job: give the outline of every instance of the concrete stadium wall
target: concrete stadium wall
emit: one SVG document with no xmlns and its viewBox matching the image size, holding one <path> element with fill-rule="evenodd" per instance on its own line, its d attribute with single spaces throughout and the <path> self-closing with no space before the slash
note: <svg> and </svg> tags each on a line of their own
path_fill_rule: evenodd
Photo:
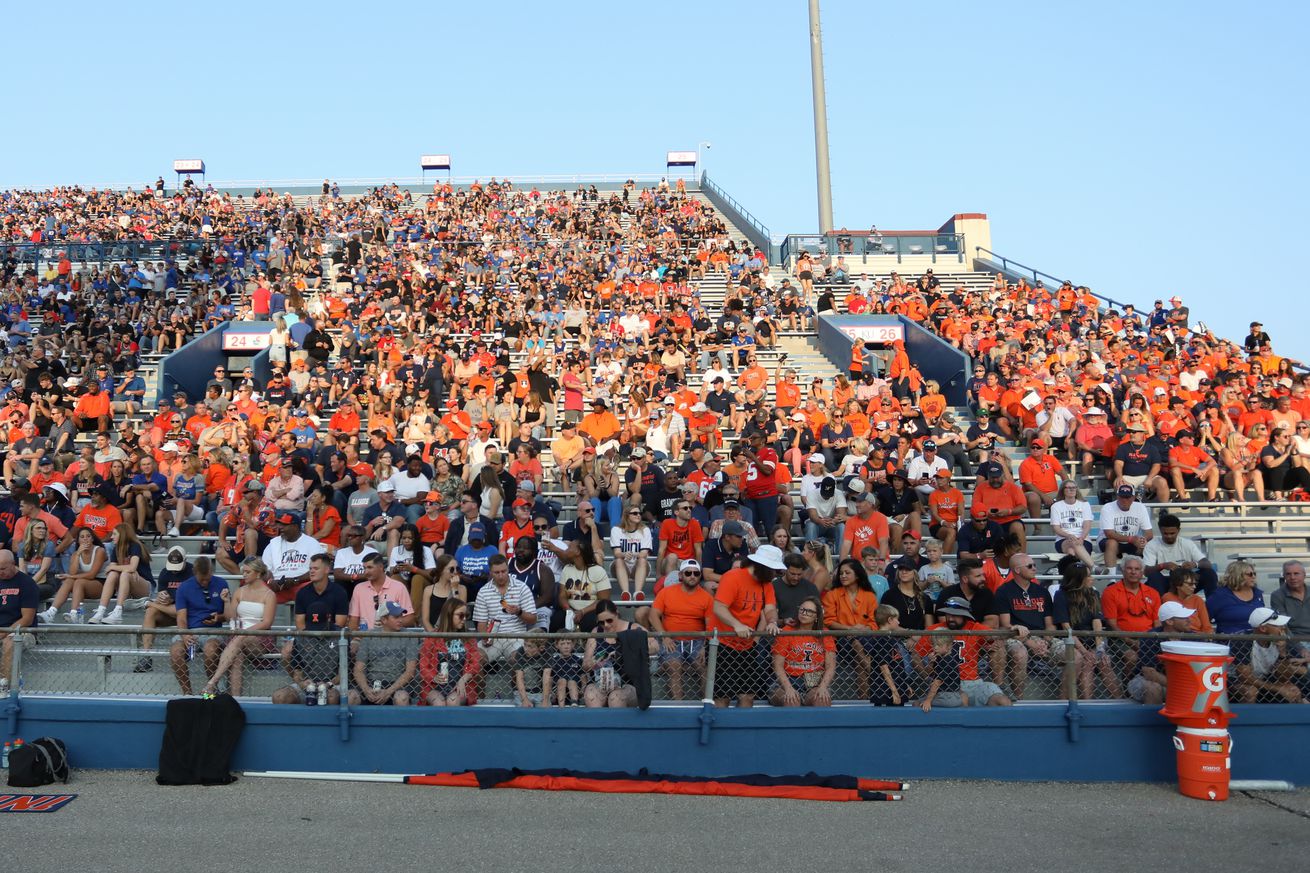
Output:
<svg viewBox="0 0 1310 873">
<path fill-rule="evenodd" d="M 234 759 L 234 769 L 401 773 L 438 772 L 482 767 L 565 768 L 624 771 L 643 768 L 683 775 L 724 775 L 756 772 L 850 774 L 873 778 L 960 778 L 1029 781 L 1172 781 L 1176 775 L 1170 726 L 1152 707 L 1113 703 L 1078 706 L 1079 719 L 1072 730 L 1067 704 L 1057 703 L 1001 709 L 918 710 L 850 706 L 816 710 L 704 710 L 697 705 L 636 710 L 534 710 L 489 706 L 466 709 L 356 708 L 343 718 L 339 707 L 276 706 L 265 702 L 243 703 L 248 723 Z M 165 705 L 163 700 L 79 700 L 24 697 L 17 734 L 29 739 L 48 734 L 66 741 L 74 768 L 157 768 Z M 1310 757 L 1300 752 L 1310 719 L 1306 707 L 1244 706 L 1232 726 L 1234 779 L 1281 779 L 1310 785 Z"/>
</svg>

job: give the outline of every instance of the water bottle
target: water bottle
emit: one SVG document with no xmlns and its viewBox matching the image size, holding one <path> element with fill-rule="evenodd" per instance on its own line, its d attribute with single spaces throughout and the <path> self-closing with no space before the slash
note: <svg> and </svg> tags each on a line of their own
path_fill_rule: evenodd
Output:
<svg viewBox="0 0 1310 873">
<path fill-rule="evenodd" d="M 7 740 L 3 745 L 3 750 L 1 755 L 0 753 L 0 767 L 8 768 L 12 744 Z"/>
<path fill-rule="evenodd" d="M 311 682 L 307 684 L 305 691 L 305 705 L 310 706 L 316 706 L 318 702 L 316 687 L 315 683 Z"/>
<path fill-rule="evenodd" d="M 186 651 L 186 660 L 189 661 L 193 660 L 195 655 L 195 644 L 193 643 L 187 646 Z"/>
<path fill-rule="evenodd" d="M 379 680 L 374 680 L 372 683 L 372 691 L 378 691 L 382 690 L 382 682 Z"/>
<path fill-rule="evenodd" d="M 318 684 L 317 691 L 317 706 L 326 706 L 327 704 L 328 682 L 322 682 Z"/>
<path fill-rule="evenodd" d="M 8 696 L 10 688 L 9 681 L 7 678 L 0 678 L 0 697 Z"/>
</svg>

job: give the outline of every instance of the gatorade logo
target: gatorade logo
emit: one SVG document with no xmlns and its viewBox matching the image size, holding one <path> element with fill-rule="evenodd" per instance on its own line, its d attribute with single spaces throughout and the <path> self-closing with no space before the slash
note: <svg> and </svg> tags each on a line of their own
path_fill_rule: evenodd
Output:
<svg viewBox="0 0 1310 873">
<path fill-rule="evenodd" d="M 1197 713 L 1204 713 L 1214 708 L 1227 713 L 1229 709 L 1226 687 L 1226 671 L 1223 665 L 1203 666 L 1199 664 L 1192 664 L 1192 668 L 1198 675 L 1198 680 L 1202 690 L 1197 694 L 1191 711 Z"/>
<path fill-rule="evenodd" d="M 1224 676 L 1224 669 L 1220 666 L 1213 666 L 1206 669 L 1201 675 L 1201 683 L 1203 687 L 1212 692 L 1219 692 L 1223 691 L 1225 687 Z"/>
</svg>

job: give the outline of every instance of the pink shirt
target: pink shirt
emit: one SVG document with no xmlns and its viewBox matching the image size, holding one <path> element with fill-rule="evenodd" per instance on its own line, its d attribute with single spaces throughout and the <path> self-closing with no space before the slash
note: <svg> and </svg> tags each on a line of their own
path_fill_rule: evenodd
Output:
<svg viewBox="0 0 1310 873">
<path fill-rule="evenodd" d="M 409 615 L 414 611 L 408 588 L 400 582 L 385 576 L 380 595 L 369 581 L 362 582 L 355 587 L 349 605 L 349 617 L 359 619 L 360 630 L 371 628 L 375 622 L 376 611 L 382 603 L 388 600 L 401 604 Z"/>
</svg>

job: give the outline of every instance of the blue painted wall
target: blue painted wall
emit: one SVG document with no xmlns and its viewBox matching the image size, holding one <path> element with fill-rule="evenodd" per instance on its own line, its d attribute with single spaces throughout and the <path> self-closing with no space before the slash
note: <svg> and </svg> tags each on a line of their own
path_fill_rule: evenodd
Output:
<svg viewBox="0 0 1310 873">
<path fill-rule="evenodd" d="M 700 709 L 659 707 L 647 711 L 522 710 L 487 706 L 461 710 L 356 708 L 349 716 L 349 739 L 342 742 L 336 707 L 313 708 L 254 702 L 243 704 L 249 722 L 234 761 L 234 769 L 409 773 L 497 767 L 633 770 L 643 767 L 683 775 L 720 775 L 751 772 L 849 774 L 875 778 L 947 778 L 1094 781 L 1172 781 L 1176 776 L 1170 725 L 1151 708 L 1119 703 L 1083 706 L 1078 741 L 1071 741 L 1063 704 L 987 709 L 919 711 L 855 707 L 809 710 L 716 711 L 707 744 L 701 744 Z M 23 698 L 17 734 L 29 738 L 48 734 L 66 740 L 74 768 L 155 768 L 163 729 L 164 702 Z M 1285 779 L 1299 785 L 1310 784 L 1310 755 L 1289 755 L 1287 750 L 1302 747 L 1310 719 L 1305 707 L 1242 706 L 1234 726 L 1234 779 Z"/>
<path fill-rule="evenodd" d="M 838 369 L 848 371 L 850 366 L 852 341 L 841 329 L 885 325 L 900 325 L 904 328 L 906 352 L 925 378 L 935 380 L 941 385 L 943 395 L 951 405 L 963 405 L 966 401 L 965 385 L 970 361 L 968 356 L 911 320 L 898 315 L 823 315 L 818 320 L 818 341 L 820 349 Z"/>
</svg>

